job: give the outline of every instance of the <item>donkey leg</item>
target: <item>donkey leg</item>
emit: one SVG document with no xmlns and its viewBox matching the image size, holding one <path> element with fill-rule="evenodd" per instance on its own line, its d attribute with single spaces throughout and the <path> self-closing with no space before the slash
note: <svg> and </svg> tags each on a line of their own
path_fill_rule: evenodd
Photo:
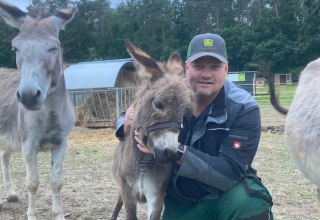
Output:
<svg viewBox="0 0 320 220">
<path fill-rule="evenodd" d="M 37 155 L 38 153 L 34 146 L 23 146 L 22 149 L 22 154 L 23 156 L 26 169 L 26 185 L 28 193 L 28 199 L 29 201 L 27 214 L 28 220 L 35 220 L 36 218 L 36 194 L 39 184 L 38 172 L 37 161 Z"/>
<path fill-rule="evenodd" d="M 51 178 L 52 200 L 52 214 L 54 219 L 57 220 L 65 220 L 64 215 L 62 207 L 61 196 L 61 191 L 63 184 L 63 166 L 67 144 L 66 142 L 61 145 L 57 147 L 52 148 L 51 153 L 52 159 Z"/>
<path fill-rule="evenodd" d="M 16 202 L 18 201 L 18 197 L 16 193 L 13 188 L 11 177 L 11 173 L 10 166 L 12 152 L 10 152 L 2 151 L 1 156 L 2 165 L 3 177 L 3 181 L 6 191 L 7 198 L 8 202 Z"/>
<path fill-rule="evenodd" d="M 163 207 L 164 199 L 164 193 L 159 193 L 159 192 L 157 193 L 146 193 L 147 204 L 148 216 L 148 220 L 160 220 L 161 215 Z"/>
<path fill-rule="evenodd" d="M 119 194 L 116 206 L 115 207 L 112 215 L 111 220 L 116 220 L 123 205 L 123 202 L 121 194 L 119 192 Z"/>
<path fill-rule="evenodd" d="M 134 199 L 132 191 L 130 186 L 125 186 L 122 192 L 122 196 L 123 202 L 125 206 L 126 214 L 126 220 L 137 220 L 137 203 L 136 199 Z"/>
</svg>

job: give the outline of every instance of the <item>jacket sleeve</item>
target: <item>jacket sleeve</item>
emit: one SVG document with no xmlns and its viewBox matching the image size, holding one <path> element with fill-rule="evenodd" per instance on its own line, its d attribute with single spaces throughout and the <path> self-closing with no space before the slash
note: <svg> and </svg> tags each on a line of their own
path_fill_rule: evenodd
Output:
<svg viewBox="0 0 320 220">
<path fill-rule="evenodd" d="M 116 129 L 115 134 L 116 136 L 120 141 L 124 141 L 125 137 L 124 132 L 124 124 L 125 116 L 125 112 L 122 112 L 122 113 L 117 121 L 116 125 Z"/>
<path fill-rule="evenodd" d="M 207 185 L 215 187 L 222 191 L 227 191 L 239 182 L 240 178 L 244 175 L 245 171 L 250 167 L 258 147 L 261 131 L 260 113 L 259 108 L 255 108 L 249 111 L 247 110 L 240 113 L 234 123 L 230 128 L 228 135 L 219 148 L 219 152 L 218 156 L 212 156 L 188 146 L 183 162 L 180 167 L 175 170 L 177 175 L 199 180 L 201 182 Z"/>
</svg>

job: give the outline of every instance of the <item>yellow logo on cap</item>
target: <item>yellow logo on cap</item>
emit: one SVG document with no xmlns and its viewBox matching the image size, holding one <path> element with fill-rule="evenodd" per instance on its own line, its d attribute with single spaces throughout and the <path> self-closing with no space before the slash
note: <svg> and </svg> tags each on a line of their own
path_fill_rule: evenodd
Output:
<svg viewBox="0 0 320 220">
<path fill-rule="evenodd" d="M 204 39 L 204 46 L 213 46 L 213 40 L 211 39 Z"/>
</svg>

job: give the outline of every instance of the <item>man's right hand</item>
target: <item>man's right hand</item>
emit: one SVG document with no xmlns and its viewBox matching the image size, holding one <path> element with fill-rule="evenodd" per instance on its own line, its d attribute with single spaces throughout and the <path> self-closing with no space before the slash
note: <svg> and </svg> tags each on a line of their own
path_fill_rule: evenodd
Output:
<svg viewBox="0 0 320 220">
<path fill-rule="evenodd" d="M 153 154 L 154 156 L 154 151 L 148 147 L 144 145 L 141 139 L 140 133 L 136 131 L 135 132 L 135 139 L 137 142 L 137 146 L 140 151 L 146 154 Z"/>
</svg>

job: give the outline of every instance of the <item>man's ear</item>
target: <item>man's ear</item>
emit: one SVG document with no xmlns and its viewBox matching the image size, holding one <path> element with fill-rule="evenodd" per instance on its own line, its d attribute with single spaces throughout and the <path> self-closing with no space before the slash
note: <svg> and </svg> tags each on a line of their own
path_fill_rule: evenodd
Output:
<svg viewBox="0 0 320 220">
<path fill-rule="evenodd" d="M 227 74 L 228 72 L 228 67 L 229 69 L 228 64 L 229 63 L 225 63 L 225 67 Z"/>
<path fill-rule="evenodd" d="M 187 70 L 188 69 L 190 64 L 188 63 L 190 62 L 185 61 L 185 70 Z"/>
</svg>

